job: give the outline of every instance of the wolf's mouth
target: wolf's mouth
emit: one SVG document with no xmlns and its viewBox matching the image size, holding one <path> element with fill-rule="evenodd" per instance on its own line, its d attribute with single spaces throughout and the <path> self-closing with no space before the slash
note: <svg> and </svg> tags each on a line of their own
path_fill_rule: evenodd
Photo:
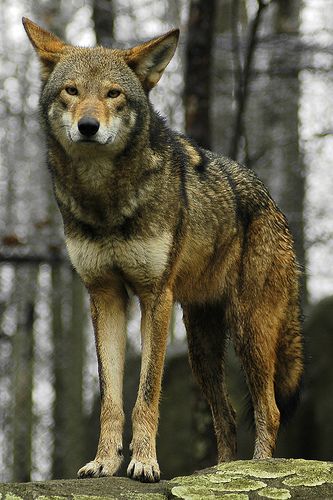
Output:
<svg viewBox="0 0 333 500">
<path fill-rule="evenodd" d="M 73 144 L 81 144 L 100 145 L 100 146 L 112 144 L 115 140 L 117 134 L 111 134 L 107 137 L 97 137 L 99 136 L 87 137 L 71 132 L 71 130 L 68 130 L 67 133 L 68 140 Z"/>
<path fill-rule="evenodd" d="M 101 142 L 101 141 L 96 138 L 88 138 L 83 136 L 81 137 L 73 137 L 71 133 L 68 134 L 70 142 L 74 143 L 75 144 L 85 144 L 98 145 L 102 145 L 106 144 L 106 141 Z"/>
<path fill-rule="evenodd" d="M 72 141 L 77 143 L 94 144 L 101 144 L 101 145 L 105 143 L 102 143 L 94 139 L 80 139 L 76 141 Z"/>
</svg>

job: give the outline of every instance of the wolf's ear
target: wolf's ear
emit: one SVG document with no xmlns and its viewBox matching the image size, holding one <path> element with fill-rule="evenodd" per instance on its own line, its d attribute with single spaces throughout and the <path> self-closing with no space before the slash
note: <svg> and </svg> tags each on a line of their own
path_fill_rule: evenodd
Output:
<svg viewBox="0 0 333 500">
<path fill-rule="evenodd" d="M 125 59 L 130 68 L 135 72 L 141 81 L 144 89 L 148 91 L 156 85 L 163 73 L 163 72 L 173 56 L 176 49 L 179 36 L 179 29 L 175 29 L 160 37 L 151 40 L 141 45 L 125 51 Z"/>
<path fill-rule="evenodd" d="M 45 30 L 27 18 L 23 17 L 22 19 L 23 25 L 28 36 L 40 59 L 42 66 L 41 73 L 42 79 L 46 80 L 49 76 L 57 62 L 59 61 L 61 54 L 66 46 L 66 44 L 53 34 Z"/>
</svg>

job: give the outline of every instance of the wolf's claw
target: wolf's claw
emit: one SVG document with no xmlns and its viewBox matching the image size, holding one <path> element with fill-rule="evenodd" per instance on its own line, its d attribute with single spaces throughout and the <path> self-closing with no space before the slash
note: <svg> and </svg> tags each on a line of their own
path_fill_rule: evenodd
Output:
<svg viewBox="0 0 333 500">
<path fill-rule="evenodd" d="M 160 479 L 160 471 L 158 463 L 154 460 L 149 460 L 145 462 L 136 461 L 135 459 L 132 459 L 128 467 L 127 472 L 128 477 L 143 482 L 158 482 Z"/>
<path fill-rule="evenodd" d="M 101 477 L 112 476 L 116 473 L 120 466 L 122 461 L 122 457 L 118 455 L 117 459 L 111 460 L 110 459 L 96 460 L 89 462 L 78 471 L 77 475 L 79 479 Z"/>
</svg>

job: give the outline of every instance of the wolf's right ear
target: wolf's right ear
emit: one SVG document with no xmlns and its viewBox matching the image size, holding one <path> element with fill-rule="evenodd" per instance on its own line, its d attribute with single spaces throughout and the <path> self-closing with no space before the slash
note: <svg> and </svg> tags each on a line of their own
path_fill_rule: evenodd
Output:
<svg viewBox="0 0 333 500">
<path fill-rule="evenodd" d="M 47 80 L 55 65 L 58 62 L 63 51 L 66 46 L 66 44 L 53 34 L 45 30 L 27 18 L 23 17 L 22 20 L 23 25 L 28 36 L 39 57 L 42 66 L 41 71 L 41 76 L 43 80 Z"/>
</svg>

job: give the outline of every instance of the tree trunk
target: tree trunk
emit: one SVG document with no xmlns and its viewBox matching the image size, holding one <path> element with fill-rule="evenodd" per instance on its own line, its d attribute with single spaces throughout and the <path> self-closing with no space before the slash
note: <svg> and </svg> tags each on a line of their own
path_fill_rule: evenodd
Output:
<svg viewBox="0 0 333 500">
<path fill-rule="evenodd" d="M 263 55 L 266 59 L 268 68 L 267 74 L 261 75 L 254 81 L 246 115 L 246 129 L 250 145 L 249 157 L 252 158 L 251 166 L 256 170 L 270 189 L 271 193 L 281 209 L 287 217 L 291 232 L 294 238 L 297 257 L 302 267 L 305 263 L 304 232 L 304 218 L 305 176 L 303 158 L 299 146 L 299 108 L 300 86 L 298 72 L 286 72 L 287 43 L 293 41 L 295 45 L 299 32 L 301 1 L 297 0 L 290 2 L 279 0 L 268 9 L 265 25 L 265 33 L 276 41 L 275 45 Z M 303 273 L 301 282 L 303 308 L 307 307 L 306 273 Z M 296 50 L 291 56 L 295 68 L 301 67 L 299 59 L 303 56 L 300 50 Z"/>
<path fill-rule="evenodd" d="M 297 257 L 303 269 L 301 281 L 302 291 L 302 303 L 304 308 L 307 308 L 308 300 L 305 266 L 304 217 L 305 183 L 306 178 L 305 173 L 302 153 L 299 147 L 299 108 L 300 86 L 298 74 L 295 74 L 292 84 L 292 93 L 286 90 L 284 106 L 285 114 L 285 126 L 288 133 L 289 142 L 285 147 L 285 159 L 281 166 L 284 177 L 284 184 L 281 196 L 281 207 L 287 216 L 290 228 L 294 238 Z M 291 33 L 295 36 L 299 36 L 299 29 L 301 4 L 300 0 L 295 0 L 292 2 L 284 0 L 279 0 L 278 7 L 275 30 L 283 36 Z M 298 57 L 302 57 L 300 51 Z"/>
<path fill-rule="evenodd" d="M 79 278 L 76 273 L 64 279 L 64 275 L 61 271 L 61 265 L 54 265 L 52 269 L 53 311 L 54 371 L 55 380 L 54 384 L 56 397 L 54 407 L 54 426 L 55 430 L 54 441 L 53 478 L 66 478 L 75 477 L 76 472 L 82 464 L 84 452 L 82 402 L 82 384 L 84 337 L 83 333 L 85 317 L 84 313 L 83 288 Z M 69 315 L 67 326 L 64 320 L 69 308 Z"/>
<path fill-rule="evenodd" d="M 34 281 L 35 275 L 35 269 L 19 268 L 16 275 L 17 288 L 16 293 L 18 311 L 17 312 L 18 318 L 17 329 L 15 334 L 13 346 L 14 380 L 14 386 L 13 390 L 14 400 L 13 431 L 13 480 L 18 481 L 29 481 L 31 470 L 32 432 L 32 398 L 33 364 L 34 349 L 33 334 L 34 310 L 33 298 L 28 299 L 27 286 L 30 286 L 30 281 Z"/>
<path fill-rule="evenodd" d="M 186 134 L 201 146 L 208 149 L 212 147 L 211 126 L 210 115 L 213 54 L 213 46 L 215 31 L 216 1 L 192 0 L 190 6 L 188 25 L 187 42 L 185 52 L 185 78 L 184 93 L 185 115 L 185 128 Z M 194 448 L 195 460 L 199 467 L 206 467 L 216 462 L 216 445 L 211 416 L 209 407 L 201 394 L 198 386 L 194 386 L 194 407 L 192 411 L 192 421 L 193 437 L 195 444 Z"/>
<path fill-rule="evenodd" d="M 95 28 L 96 40 L 97 44 L 103 46 L 112 47 L 114 42 L 114 19 L 113 0 L 93 0 L 93 17 Z"/>
<path fill-rule="evenodd" d="M 185 55 L 185 83 L 184 92 L 185 114 L 185 126 L 186 134 L 196 141 L 199 145 L 205 148 L 211 148 L 211 127 L 210 118 L 211 96 L 211 84 L 213 53 L 212 54 L 215 28 L 216 1 L 192 0 L 190 6 L 187 40 Z"/>
</svg>

